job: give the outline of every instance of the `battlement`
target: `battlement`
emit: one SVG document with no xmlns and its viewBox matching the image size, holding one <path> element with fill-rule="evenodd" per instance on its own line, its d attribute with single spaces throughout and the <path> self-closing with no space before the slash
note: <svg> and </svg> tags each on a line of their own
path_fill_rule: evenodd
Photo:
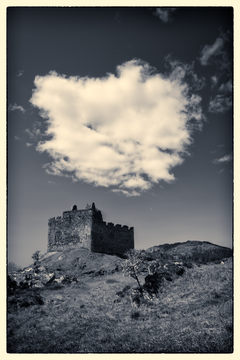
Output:
<svg viewBox="0 0 240 360">
<path fill-rule="evenodd" d="M 126 225 L 114 224 L 111 222 L 106 223 L 102 217 L 101 211 L 96 208 L 94 202 L 91 207 L 88 204 L 85 209 L 78 210 L 76 205 L 73 206 L 72 210 L 63 211 L 62 216 L 53 217 L 48 220 L 48 225 L 49 229 L 48 234 L 48 251 L 55 251 L 75 247 L 85 247 L 92 251 L 112 254 L 123 255 L 128 250 L 134 248 L 134 228 Z"/>
<path fill-rule="evenodd" d="M 103 221 L 103 225 L 107 226 L 105 227 L 112 230 L 121 231 L 133 231 L 133 227 L 129 227 L 126 225 L 115 224 L 115 225 L 111 222 L 108 223 L 104 222 Z"/>
</svg>

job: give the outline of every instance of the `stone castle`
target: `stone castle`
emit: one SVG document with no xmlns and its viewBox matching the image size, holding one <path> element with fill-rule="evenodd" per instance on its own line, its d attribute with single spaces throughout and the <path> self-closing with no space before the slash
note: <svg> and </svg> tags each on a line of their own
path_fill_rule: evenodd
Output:
<svg viewBox="0 0 240 360">
<path fill-rule="evenodd" d="M 96 209 L 94 202 L 91 207 L 87 205 L 85 209 L 78 210 L 76 205 L 74 205 L 71 211 L 64 211 L 62 216 L 50 218 L 48 222 L 48 251 L 60 251 L 69 248 L 76 248 L 83 247 L 95 252 L 118 255 L 122 255 L 127 251 L 134 248 L 134 231 L 133 227 L 129 228 L 125 225 L 123 226 L 118 224 L 108 223 L 104 222 L 100 210 Z"/>
</svg>

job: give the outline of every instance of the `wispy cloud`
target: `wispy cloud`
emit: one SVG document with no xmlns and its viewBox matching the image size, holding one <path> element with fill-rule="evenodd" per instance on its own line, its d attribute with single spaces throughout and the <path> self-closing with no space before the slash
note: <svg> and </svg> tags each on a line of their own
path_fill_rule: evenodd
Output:
<svg viewBox="0 0 240 360">
<path fill-rule="evenodd" d="M 148 189 L 155 183 L 162 181 L 170 182 L 174 180 L 173 168 L 183 162 L 187 147 L 192 141 L 190 126 L 193 120 L 201 124 L 202 116 L 200 104 L 201 98 L 191 92 L 188 85 L 185 81 L 186 68 L 177 65 L 168 76 L 157 73 L 146 63 L 139 60 L 131 60 L 117 67 L 117 75 L 109 74 L 102 78 L 76 77 L 68 77 L 52 72 L 45 76 L 35 76 L 35 87 L 30 102 L 41 110 L 40 115 L 47 120 L 47 128 L 45 134 L 48 138 L 38 143 L 37 150 L 41 152 L 46 151 L 52 158 L 52 162 L 44 167 L 52 174 L 65 176 L 70 173 L 76 180 L 81 180 L 99 186 L 110 187 L 113 191 L 135 196 Z"/>
<path fill-rule="evenodd" d="M 27 135 L 29 140 L 28 143 L 31 142 L 31 144 L 34 143 L 36 143 L 35 144 L 43 139 L 43 127 L 41 123 L 42 122 L 36 121 L 32 124 L 32 128 L 27 128 L 26 127 L 25 132 Z"/>
<path fill-rule="evenodd" d="M 186 82 L 188 86 L 192 91 L 197 92 L 201 90 L 205 85 L 205 78 L 202 76 L 198 76 L 194 69 L 194 63 L 190 64 L 186 64 L 174 59 L 173 59 L 171 55 L 167 55 L 164 60 L 164 65 L 168 72 L 170 71 L 171 75 L 168 76 L 172 76 L 175 74 L 179 77 L 184 77 Z"/>
<path fill-rule="evenodd" d="M 229 95 L 229 96 L 222 94 L 217 94 L 215 97 L 210 99 L 208 111 L 214 113 L 222 113 L 232 108 L 232 96 Z"/>
<path fill-rule="evenodd" d="M 216 73 L 210 78 L 211 82 L 211 88 L 215 90 L 215 95 L 210 98 L 209 104 L 208 111 L 214 113 L 222 113 L 232 108 L 232 64 L 231 60 L 232 56 L 232 52 L 230 46 L 232 43 L 232 37 L 229 31 L 226 33 L 221 33 L 221 35 L 217 37 L 213 44 L 204 46 L 201 51 L 201 55 L 199 59 L 201 65 L 206 66 L 210 64 L 214 64 Z"/>
<path fill-rule="evenodd" d="M 14 104 L 10 104 L 8 108 L 10 112 L 11 111 L 19 111 L 23 113 L 25 113 L 25 109 L 20 105 L 17 105 L 16 103 Z"/>
<path fill-rule="evenodd" d="M 51 180 L 48 180 L 48 183 L 51 184 L 56 184 L 56 182 Z"/>
<path fill-rule="evenodd" d="M 221 164 L 229 162 L 232 160 L 232 156 L 231 154 L 227 154 L 219 158 L 214 159 L 213 162 L 215 164 Z"/>
<path fill-rule="evenodd" d="M 211 82 L 212 88 L 216 91 L 215 95 L 210 98 L 208 111 L 214 113 L 222 113 L 232 108 L 232 81 L 231 76 L 232 72 L 232 68 L 230 60 L 230 54 L 226 51 L 225 47 L 225 43 L 230 41 L 228 33 L 217 38 L 213 45 L 209 46 L 205 46 L 202 51 L 202 55 L 200 61 L 202 65 L 208 65 L 212 58 L 213 62 L 218 70 L 217 74 L 211 77 Z"/>
<path fill-rule="evenodd" d="M 218 77 L 215 75 L 211 77 L 211 83 L 212 87 L 215 87 L 217 85 L 218 81 Z"/>
<path fill-rule="evenodd" d="M 24 72 L 24 70 L 19 70 L 17 73 L 17 77 L 19 77 L 23 76 Z"/>
<path fill-rule="evenodd" d="M 232 80 L 228 80 L 227 82 L 221 84 L 219 88 L 219 91 L 222 92 L 227 93 L 231 93 L 232 91 Z"/>
<path fill-rule="evenodd" d="M 174 8 L 157 8 L 154 13 L 154 15 L 156 15 L 162 22 L 167 23 L 172 19 L 172 14 L 178 9 Z"/>
<path fill-rule="evenodd" d="M 205 66 L 208 65 L 211 58 L 219 54 L 223 47 L 224 43 L 224 41 L 222 37 L 218 37 L 212 45 L 205 45 L 201 51 L 200 61 L 201 65 Z"/>
</svg>

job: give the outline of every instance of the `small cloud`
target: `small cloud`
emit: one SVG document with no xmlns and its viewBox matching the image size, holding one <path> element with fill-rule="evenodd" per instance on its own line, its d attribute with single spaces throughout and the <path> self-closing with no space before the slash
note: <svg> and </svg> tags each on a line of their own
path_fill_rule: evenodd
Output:
<svg viewBox="0 0 240 360">
<path fill-rule="evenodd" d="M 19 111 L 23 113 L 25 113 L 25 109 L 20 105 L 18 105 L 15 103 L 16 104 L 11 105 L 13 104 L 8 105 L 10 106 L 8 107 L 9 111 Z"/>
<path fill-rule="evenodd" d="M 218 77 L 214 75 L 214 76 L 211 77 L 211 81 L 212 87 L 215 87 L 217 85 L 218 81 Z"/>
<path fill-rule="evenodd" d="M 201 65 L 205 66 L 209 64 L 209 60 L 214 56 L 218 55 L 222 49 L 224 44 L 224 42 L 223 38 L 219 37 L 218 37 L 212 45 L 205 45 L 201 51 L 201 55 L 200 60 Z"/>
<path fill-rule="evenodd" d="M 156 8 L 156 11 L 155 9 L 154 15 L 158 17 L 162 22 L 167 23 L 172 19 L 172 14 L 178 9 L 174 8 Z"/>
<path fill-rule="evenodd" d="M 51 184 L 56 184 L 56 182 L 51 180 L 48 180 L 48 183 Z"/>
<path fill-rule="evenodd" d="M 19 70 L 17 73 L 17 77 L 21 77 L 24 73 L 24 70 Z"/>
<path fill-rule="evenodd" d="M 28 142 L 26 142 L 26 146 L 29 147 L 33 146 L 33 144 Z"/>
<path fill-rule="evenodd" d="M 31 130 L 27 128 L 26 130 L 25 128 L 25 131 L 31 139 L 33 136 L 33 134 Z"/>
<path fill-rule="evenodd" d="M 212 113 L 222 113 L 232 108 L 232 96 L 226 96 L 222 94 L 217 94 L 215 97 L 210 100 L 209 105 L 208 111 Z"/>
<path fill-rule="evenodd" d="M 132 190 L 130 191 L 122 189 L 113 189 L 112 192 L 116 193 L 120 193 L 124 194 L 127 197 L 133 197 L 140 196 L 141 192 L 140 191 Z"/>
<path fill-rule="evenodd" d="M 229 80 L 225 83 L 221 84 L 220 88 L 219 86 L 219 91 L 227 93 L 231 93 L 232 91 L 232 80 Z"/>
<path fill-rule="evenodd" d="M 14 138 L 17 142 L 18 141 L 20 140 L 20 137 L 15 135 Z"/>
<path fill-rule="evenodd" d="M 213 163 L 216 164 L 220 164 L 230 162 L 232 160 L 232 156 L 231 154 L 227 154 L 219 158 L 213 160 Z"/>
</svg>

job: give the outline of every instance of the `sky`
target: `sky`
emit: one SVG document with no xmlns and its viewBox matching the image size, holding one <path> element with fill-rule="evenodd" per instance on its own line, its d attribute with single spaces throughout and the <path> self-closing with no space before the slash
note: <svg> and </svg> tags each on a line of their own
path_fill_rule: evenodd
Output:
<svg viewBox="0 0 240 360">
<path fill-rule="evenodd" d="M 93 202 L 102 212 L 105 221 L 134 226 L 135 247 L 145 249 L 155 245 L 191 240 L 208 241 L 223 246 L 232 247 L 232 152 L 233 148 L 232 89 L 232 37 L 233 15 L 231 7 L 180 7 L 176 8 L 138 7 L 97 7 L 87 8 L 35 7 L 8 7 L 7 34 L 8 116 L 7 120 L 8 152 L 8 259 L 22 266 L 29 264 L 34 251 L 39 250 L 43 253 L 47 250 L 48 219 L 72 208 L 75 203 L 80 209 Z"/>
</svg>

